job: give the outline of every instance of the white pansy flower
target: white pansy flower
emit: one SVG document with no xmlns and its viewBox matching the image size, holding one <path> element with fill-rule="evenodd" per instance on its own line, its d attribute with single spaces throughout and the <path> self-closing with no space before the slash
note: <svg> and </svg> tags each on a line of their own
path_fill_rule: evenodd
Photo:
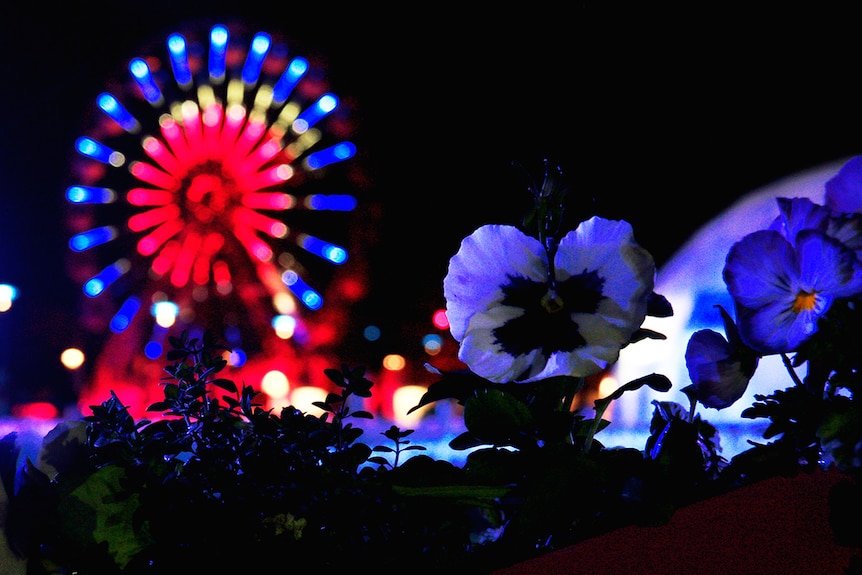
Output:
<svg viewBox="0 0 862 575">
<path fill-rule="evenodd" d="M 513 226 L 485 224 L 463 240 L 459 250 L 450 260 L 444 290 L 451 333 L 460 344 L 459 357 L 474 373 L 495 382 L 529 382 L 560 375 L 583 377 L 599 372 L 617 360 L 620 349 L 628 343 L 645 318 L 648 299 L 654 288 L 655 266 L 652 256 L 634 241 L 630 223 L 593 217 L 560 239 L 554 258 L 555 290 L 550 289 L 548 262 L 542 243 Z"/>
</svg>

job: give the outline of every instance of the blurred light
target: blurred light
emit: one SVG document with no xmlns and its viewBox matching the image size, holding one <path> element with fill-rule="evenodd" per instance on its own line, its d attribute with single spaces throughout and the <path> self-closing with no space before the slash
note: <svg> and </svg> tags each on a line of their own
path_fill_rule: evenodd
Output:
<svg viewBox="0 0 862 575">
<path fill-rule="evenodd" d="M 261 189 L 280 184 L 287 181 L 293 177 L 295 172 L 293 167 L 288 164 L 279 164 L 268 168 L 260 172 L 250 175 L 244 177 L 242 183 L 245 188 L 250 189 Z"/>
<path fill-rule="evenodd" d="M 289 392 L 289 381 L 286 375 L 282 372 L 278 370 L 273 370 L 266 373 L 261 380 L 261 391 L 270 398 L 286 398 Z"/>
<path fill-rule="evenodd" d="M 323 305 L 323 300 L 322 296 L 307 285 L 299 276 L 295 271 L 289 270 L 282 275 L 282 281 L 300 300 L 308 308 L 314 310 L 318 309 Z"/>
<path fill-rule="evenodd" d="M 168 36 L 167 45 L 170 59 L 174 76 L 178 85 L 182 88 L 186 88 L 191 84 L 192 78 L 191 73 L 189 68 L 188 55 L 186 48 L 186 42 L 184 37 L 177 33 Z"/>
<path fill-rule="evenodd" d="M 110 188 L 100 187 L 77 186 L 70 186 L 66 191 L 66 198 L 70 203 L 79 204 L 104 204 L 113 203 L 116 199 L 116 192 Z"/>
<path fill-rule="evenodd" d="M 162 223 L 156 229 L 139 240 L 136 247 L 140 254 L 146 256 L 152 255 L 161 246 L 172 237 L 182 231 L 184 224 L 182 220 L 178 218 L 173 220 Z"/>
<path fill-rule="evenodd" d="M 139 298 L 132 296 L 125 301 L 111 320 L 110 324 L 110 328 L 113 333 L 121 333 L 127 329 L 134 317 L 140 309 L 141 303 Z"/>
<path fill-rule="evenodd" d="M 435 311 L 432 317 L 432 323 L 435 327 L 439 329 L 444 330 L 449 328 L 449 324 L 445 309 L 440 309 Z"/>
<path fill-rule="evenodd" d="M 403 427 L 415 424 L 424 417 L 431 408 L 431 405 L 427 405 L 408 414 L 408 411 L 414 406 L 418 405 L 427 388 L 419 385 L 402 385 L 393 392 L 392 399 L 392 409 L 395 422 L 398 426 Z"/>
<path fill-rule="evenodd" d="M 129 169 L 130 173 L 138 179 L 164 190 L 176 189 L 179 183 L 173 176 L 147 163 L 140 161 L 135 161 L 130 164 Z"/>
<path fill-rule="evenodd" d="M 170 204 L 138 213 L 128 218 L 127 225 L 130 230 L 137 232 L 142 231 L 168 221 L 180 218 L 182 214 L 181 209 L 177 204 Z"/>
<path fill-rule="evenodd" d="M 14 418 L 46 420 L 55 419 L 59 416 L 59 410 L 52 404 L 48 402 L 32 402 L 30 403 L 16 405 L 12 407 L 12 414 Z"/>
<path fill-rule="evenodd" d="M 216 25 L 211 29 L 210 36 L 210 48 L 208 66 L 210 79 L 219 83 L 224 79 L 226 67 L 226 50 L 229 38 L 229 33 L 227 28 L 222 25 Z"/>
<path fill-rule="evenodd" d="M 142 140 L 141 146 L 146 154 L 153 159 L 165 170 L 172 173 L 180 172 L 184 169 L 180 164 L 176 157 L 171 153 L 163 142 L 155 137 L 151 136 L 145 136 Z"/>
<path fill-rule="evenodd" d="M 274 238 L 284 238 L 289 232 L 288 228 L 283 222 L 262 214 L 254 210 L 241 207 L 236 207 L 233 216 L 236 222 L 250 226 Z"/>
<path fill-rule="evenodd" d="M 288 98 L 296 85 L 308 69 L 308 63 L 306 59 L 298 57 L 292 60 L 279 79 L 273 89 L 273 99 L 276 104 L 283 104 Z"/>
<path fill-rule="evenodd" d="M 322 137 L 321 132 L 317 129 L 311 129 L 302 134 L 292 142 L 285 147 L 285 156 L 292 159 L 299 157 L 318 143 Z M 305 166 L 307 169 L 308 163 L 306 160 Z"/>
<path fill-rule="evenodd" d="M 304 413 L 316 416 L 322 415 L 325 412 L 312 404 L 315 402 L 324 402 L 327 395 L 327 391 L 321 388 L 313 386 L 302 386 L 294 389 L 290 394 L 291 404 L 297 409 Z"/>
<path fill-rule="evenodd" d="M 213 280 L 219 287 L 231 284 L 231 273 L 228 264 L 223 260 L 216 260 L 212 265 Z"/>
<path fill-rule="evenodd" d="M 11 307 L 13 302 L 17 297 L 17 288 L 9 284 L 0 284 L 0 312 L 8 311 Z"/>
<path fill-rule="evenodd" d="M 68 245 L 74 252 L 80 252 L 105 243 L 112 240 L 117 237 L 118 233 L 117 229 L 113 226 L 110 225 L 92 229 L 75 235 L 70 238 Z"/>
<path fill-rule="evenodd" d="M 296 298 L 291 293 L 284 291 L 279 291 L 278 293 L 274 294 L 272 300 L 274 308 L 281 314 L 295 314 L 297 309 L 296 304 Z"/>
<path fill-rule="evenodd" d="M 248 85 L 256 84 L 258 80 L 263 62 L 271 46 L 271 39 L 269 35 L 260 31 L 253 38 L 251 44 L 241 75 L 243 82 Z"/>
<path fill-rule="evenodd" d="M 129 69 L 141 92 L 145 99 L 152 104 L 159 104 L 163 98 L 160 90 L 154 79 L 146 61 L 140 58 L 134 58 L 129 65 Z"/>
<path fill-rule="evenodd" d="M 241 339 L 241 332 L 240 328 L 236 325 L 227 325 L 224 330 L 225 338 L 229 345 L 238 345 Z"/>
<path fill-rule="evenodd" d="M 80 137 L 76 142 L 76 150 L 81 154 L 103 163 L 116 167 L 122 166 L 125 162 L 125 158 L 123 154 L 108 147 L 88 137 Z"/>
<path fill-rule="evenodd" d="M 382 365 L 384 369 L 391 371 L 399 371 L 404 369 L 406 365 L 406 361 L 404 357 L 398 354 L 388 354 L 383 358 Z"/>
<path fill-rule="evenodd" d="M 113 120 L 122 128 L 129 133 L 136 133 L 140 128 L 140 124 L 132 115 L 114 96 L 108 93 L 102 93 L 97 98 L 97 105 Z"/>
<path fill-rule="evenodd" d="M 198 98 L 203 112 L 201 117 L 204 127 L 204 137 L 206 141 L 205 146 L 211 149 L 218 147 L 218 136 L 223 120 L 223 108 L 220 102 L 216 101 L 211 86 L 206 86 L 206 91 L 202 85 L 199 89 L 199 94 Z"/>
<path fill-rule="evenodd" d="M 619 383 L 615 377 L 609 375 L 605 375 L 600 381 L 598 388 L 598 398 L 604 398 L 610 395 L 618 389 Z"/>
<path fill-rule="evenodd" d="M 300 234 L 297 238 L 296 242 L 302 248 L 335 264 L 339 265 L 347 261 L 348 255 L 345 249 L 336 245 L 306 234 Z"/>
<path fill-rule="evenodd" d="M 245 226 L 235 226 L 233 229 L 234 236 L 240 241 L 250 255 L 262 262 L 267 262 L 271 260 L 273 255 L 271 247 L 267 243 L 260 239 L 253 230 Z"/>
<path fill-rule="evenodd" d="M 329 195 L 319 194 L 311 194 L 304 199 L 305 207 L 314 210 L 351 211 L 357 206 L 357 201 L 355 197 L 350 195 L 336 194 Z"/>
<path fill-rule="evenodd" d="M 159 117 L 159 124 L 164 140 L 168 145 L 176 161 L 186 165 L 193 161 L 191 154 L 182 129 L 175 118 L 168 114 L 164 114 Z M 150 148 L 154 148 L 151 143 Z"/>
<path fill-rule="evenodd" d="M 162 344 L 156 341 L 150 340 L 145 346 L 144 350 L 146 357 L 152 360 L 159 358 L 161 356 L 163 348 Z"/>
<path fill-rule="evenodd" d="M 154 303 L 151 308 L 151 313 L 158 325 L 165 328 L 171 327 L 174 324 L 179 313 L 179 308 L 177 304 L 173 302 L 165 300 Z"/>
<path fill-rule="evenodd" d="M 265 404 L 265 408 L 272 411 L 279 414 L 281 410 L 290 406 L 290 402 L 288 396 L 283 398 L 267 398 Z"/>
<path fill-rule="evenodd" d="M 266 109 L 270 107 L 273 102 L 272 95 L 273 87 L 267 84 L 262 84 L 258 89 L 253 102 L 253 114 L 257 115 L 262 114 L 266 115 Z"/>
<path fill-rule="evenodd" d="M 238 367 L 245 365 L 247 358 L 247 354 L 239 348 L 234 348 L 229 355 L 228 361 L 231 366 Z"/>
<path fill-rule="evenodd" d="M 282 339 L 290 339 L 294 335 L 296 327 L 296 318 L 290 315 L 277 315 L 272 319 L 271 324 L 275 331 L 277 336 Z"/>
<path fill-rule="evenodd" d="M 252 209 L 285 210 L 294 207 L 296 200 L 292 195 L 281 192 L 258 192 L 256 193 L 249 193 L 243 194 L 241 201 L 242 205 Z"/>
<path fill-rule="evenodd" d="M 84 294 L 90 297 L 94 297 L 100 294 L 130 269 L 130 262 L 126 259 L 122 258 L 105 268 L 98 274 L 86 282 L 83 287 Z"/>
<path fill-rule="evenodd" d="M 423 337 L 422 342 L 424 350 L 428 355 L 437 355 L 441 351 L 443 342 L 442 338 L 437 334 L 428 334 Z"/>
<path fill-rule="evenodd" d="M 137 206 L 162 206 L 171 203 L 174 198 L 174 194 L 165 190 L 160 190 L 141 188 L 131 188 L 126 195 L 126 200 L 131 204 Z"/>
<path fill-rule="evenodd" d="M 312 105 L 299 114 L 299 115 L 294 121 L 292 126 L 294 131 L 299 134 L 306 132 L 320 121 L 324 117 L 337 107 L 338 103 L 338 99 L 335 95 L 327 93 L 323 95 Z"/>
<path fill-rule="evenodd" d="M 371 341 L 377 341 L 381 335 L 381 331 L 379 327 L 372 325 L 368 325 L 363 331 L 363 335 L 366 340 Z"/>
<path fill-rule="evenodd" d="M 85 355 L 80 349 L 74 348 L 67 348 L 60 354 L 60 359 L 63 366 L 70 370 L 75 370 L 81 367 L 85 360 Z"/>
<path fill-rule="evenodd" d="M 182 130 L 186 137 L 189 150 L 193 157 L 199 156 L 203 148 L 202 131 L 201 116 L 200 109 L 197 103 L 191 100 L 185 100 L 180 107 L 180 113 L 182 120 Z"/>
<path fill-rule="evenodd" d="M 306 158 L 305 162 L 309 169 L 314 170 L 319 169 L 334 163 L 348 159 L 354 156 L 356 152 L 356 146 L 350 142 L 341 142 L 330 147 L 311 154 Z"/>
</svg>

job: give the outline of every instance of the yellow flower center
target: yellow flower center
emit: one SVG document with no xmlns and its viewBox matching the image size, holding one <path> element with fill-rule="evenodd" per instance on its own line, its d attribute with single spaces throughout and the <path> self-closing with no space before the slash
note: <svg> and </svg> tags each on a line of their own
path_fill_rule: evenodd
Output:
<svg viewBox="0 0 862 575">
<path fill-rule="evenodd" d="M 816 302 L 816 294 L 802 291 L 796 295 L 792 307 L 792 312 L 797 313 L 814 309 Z"/>
<path fill-rule="evenodd" d="M 543 297 L 541 301 L 541 305 L 547 312 L 552 314 L 561 311 L 564 306 L 564 302 L 552 288 Z"/>
</svg>

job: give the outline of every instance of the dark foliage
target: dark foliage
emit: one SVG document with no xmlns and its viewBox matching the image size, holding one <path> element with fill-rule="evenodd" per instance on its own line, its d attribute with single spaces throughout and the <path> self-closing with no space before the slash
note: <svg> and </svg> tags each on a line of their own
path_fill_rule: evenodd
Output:
<svg viewBox="0 0 862 575">
<path fill-rule="evenodd" d="M 371 447 L 361 441 L 364 431 L 353 423 L 371 418 L 358 401 L 371 395 L 372 385 L 361 368 L 344 367 L 325 371 L 337 391 L 315 405 L 323 411 L 316 417 L 287 406 L 278 413 L 260 408 L 255 390 L 222 378 L 224 348 L 209 334 L 201 338 L 175 337 L 162 383 L 165 398 L 148 408 L 159 417 L 135 421 L 114 393 L 82 420 L 62 423 L 46 438 L 39 460 L 14 469 L 19 450 L 13 433 L 0 440 L 0 476 L 11 500 L 5 534 L 13 550 L 28 559 L 28 575 L 59 573 L 132 575 L 183 572 L 237 572 L 308 569 L 329 572 L 367 567 L 379 573 L 438 573 L 449 568 L 484 574 L 629 524 L 654 525 L 666 522 L 678 507 L 759 478 L 762 463 L 775 474 L 775 461 L 785 462 L 788 474 L 799 470 L 789 460 L 800 443 L 766 397 L 749 414 L 771 418 L 786 441 L 760 446 L 728 462 L 721 457 L 717 430 L 673 402 L 657 402 L 645 450 L 603 447 L 597 436 L 609 423 L 601 417 L 611 402 L 626 392 L 646 385 L 663 392 L 671 387 L 666 377 L 654 374 L 632 381 L 596 403 L 592 418 L 569 406 L 584 380 L 564 377 L 520 385 L 495 384 L 468 373 L 442 373 L 416 407 L 451 398 L 463 406 L 467 431 L 451 441 L 452 448 L 469 450 L 463 467 L 429 457 L 409 439 L 413 432 L 393 425 L 381 433 L 387 442 Z M 858 492 L 849 488 L 835 497 L 858 509 Z M 856 542 L 859 532 L 846 527 L 843 537 Z M 836 524 L 851 525 L 846 514 L 834 514 Z M 782 399 L 781 410 L 791 409 L 792 403 Z"/>
</svg>

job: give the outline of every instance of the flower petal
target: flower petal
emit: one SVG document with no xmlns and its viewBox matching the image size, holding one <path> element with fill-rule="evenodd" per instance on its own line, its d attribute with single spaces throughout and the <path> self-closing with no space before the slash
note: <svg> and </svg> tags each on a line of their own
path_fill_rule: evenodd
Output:
<svg viewBox="0 0 862 575">
<path fill-rule="evenodd" d="M 535 348 L 524 354 L 508 354 L 493 331 L 507 322 L 523 314 L 523 309 L 507 306 L 497 306 L 492 309 L 474 314 L 471 318 L 459 350 L 458 357 L 476 374 L 495 382 L 511 382 L 533 377 L 544 367 L 546 359 L 542 356 L 540 348 Z"/>
<path fill-rule="evenodd" d="M 848 297 L 862 292 L 862 269 L 854 252 L 835 239 L 813 230 L 807 230 L 799 234 L 796 247 L 800 268 L 800 283 L 803 290 L 827 295 L 830 301 L 835 297 Z M 827 312 L 828 307 L 818 310 L 820 314 Z"/>
<path fill-rule="evenodd" d="M 819 314 L 808 312 L 796 313 L 787 305 L 783 302 L 775 302 L 756 309 L 737 306 L 736 310 L 737 318 L 737 323 L 741 337 L 746 345 L 763 354 L 774 354 L 794 351 L 806 340 L 816 332 Z"/>
<path fill-rule="evenodd" d="M 602 289 L 603 297 L 598 315 L 621 329 L 621 334 L 627 340 L 642 323 L 646 315 L 648 296 L 654 290 L 655 276 L 655 263 L 651 254 L 635 242 L 632 227 L 628 222 L 607 220 L 599 217 L 593 217 L 580 225 L 561 240 L 555 261 L 559 279 L 563 280 L 583 270 L 595 270 L 598 276 L 605 279 Z"/>
<path fill-rule="evenodd" d="M 816 229 L 825 232 L 829 224 L 832 213 L 830 209 L 814 203 L 808 198 L 799 197 L 790 199 L 786 198 L 777 198 L 780 213 L 772 223 L 770 229 L 780 232 L 791 243 L 795 242 L 796 237 L 799 232 L 806 229 Z"/>
<path fill-rule="evenodd" d="M 825 183 L 825 201 L 829 207 L 838 211 L 848 213 L 862 211 L 862 156 L 856 156 L 847 161 L 838 172 L 838 173 Z"/>
<path fill-rule="evenodd" d="M 745 391 L 759 359 L 754 358 L 750 366 L 744 365 L 743 358 L 725 338 L 713 330 L 705 329 L 694 333 L 689 340 L 685 355 L 686 365 L 692 384 L 682 390 L 707 407 L 721 410 L 731 405 L 741 398 Z"/>
<path fill-rule="evenodd" d="M 778 300 L 785 299 L 790 306 L 796 293 L 799 274 L 799 267 L 793 247 L 778 231 L 762 230 L 747 235 L 733 245 L 728 253 L 723 273 L 724 280 L 732 297 L 737 304 L 749 308 L 756 308 Z"/>
<path fill-rule="evenodd" d="M 475 231 L 461 242 L 458 252 L 450 259 L 448 271 L 443 283 L 447 317 L 453 337 L 459 342 L 464 338 L 471 316 L 478 311 L 487 309 L 504 297 L 500 286 L 507 284 L 510 276 L 520 276 L 536 281 L 545 281 L 547 274 L 547 266 L 543 248 L 538 240 L 525 234 L 515 227 L 502 225 L 485 225 Z"/>
</svg>

